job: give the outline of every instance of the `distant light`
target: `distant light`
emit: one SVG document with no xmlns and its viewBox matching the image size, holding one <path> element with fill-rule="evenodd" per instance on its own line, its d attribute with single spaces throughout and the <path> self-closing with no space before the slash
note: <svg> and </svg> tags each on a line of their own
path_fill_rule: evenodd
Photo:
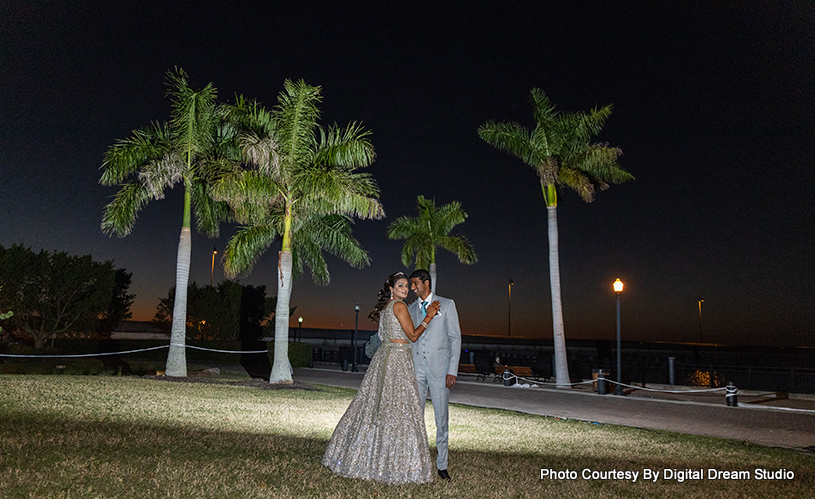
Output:
<svg viewBox="0 0 815 499">
<path fill-rule="evenodd" d="M 620 293 L 623 291 L 624 285 L 622 281 L 618 278 L 617 278 L 615 282 L 613 284 L 613 288 L 616 293 Z"/>
<path fill-rule="evenodd" d="M 303 317 L 301 315 L 298 319 L 298 321 L 301 325 L 303 321 Z"/>
</svg>

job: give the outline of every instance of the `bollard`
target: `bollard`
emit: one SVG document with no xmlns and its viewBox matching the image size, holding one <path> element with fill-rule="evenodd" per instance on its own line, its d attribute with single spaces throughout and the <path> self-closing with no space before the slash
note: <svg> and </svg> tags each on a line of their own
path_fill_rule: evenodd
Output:
<svg viewBox="0 0 815 499">
<path fill-rule="evenodd" d="M 514 385 L 515 381 L 514 376 L 511 370 L 507 369 L 506 368 L 503 374 L 503 380 L 504 386 L 510 386 Z"/>
<path fill-rule="evenodd" d="M 736 387 L 731 380 L 726 387 L 726 405 L 729 407 L 738 407 L 738 401 L 737 397 L 738 393 L 737 387 Z"/>
<path fill-rule="evenodd" d="M 347 359 L 343 359 L 341 363 L 342 367 L 342 371 L 348 371 L 348 361 Z"/>
<path fill-rule="evenodd" d="M 604 395 L 607 393 L 606 388 L 606 382 L 603 371 L 599 371 L 597 379 L 596 381 L 597 389 L 597 394 L 600 395 Z"/>
<path fill-rule="evenodd" d="M 671 385 L 675 385 L 675 362 L 676 358 L 674 357 L 668 357 L 668 364 L 669 384 Z"/>
</svg>

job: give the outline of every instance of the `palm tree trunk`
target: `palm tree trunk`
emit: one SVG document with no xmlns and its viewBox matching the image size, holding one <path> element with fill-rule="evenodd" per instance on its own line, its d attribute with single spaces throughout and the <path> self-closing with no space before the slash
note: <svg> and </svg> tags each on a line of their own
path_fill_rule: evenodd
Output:
<svg viewBox="0 0 815 499">
<path fill-rule="evenodd" d="M 564 327 L 562 310 L 560 276 L 559 269 L 558 231 L 557 220 L 557 206 L 547 206 L 550 277 L 550 282 L 552 302 L 554 346 L 556 383 L 558 388 L 568 388 L 570 381 L 566 352 Z"/>
<path fill-rule="evenodd" d="M 278 277 L 277 302 L 275 318 L 275 339 L 273 367 L 270 376 L 270 383 L 292 383 L 288 353 L 290 302 L 292 275 L 292 256 L 291 251 L 280 251 Z"/>
<path fill-rule="evenodd" d="M 166 366 L 166 375 L 176 377 L 186 377 L 187 373 L 185 345 L 186 335 L 187 296 L 191 249 L 191 230 L 188 223 L 181 230 L 177 256 L 176 282 L 170 345 Z"/>
<path fill-rule="evenodd" d="M 436 284 L 437 278 L 436 263 L 429 263 L 429 267 L 428 271 L 431 277 L 431 290 L 434 295 L 436 294 Z"/>
</svg>

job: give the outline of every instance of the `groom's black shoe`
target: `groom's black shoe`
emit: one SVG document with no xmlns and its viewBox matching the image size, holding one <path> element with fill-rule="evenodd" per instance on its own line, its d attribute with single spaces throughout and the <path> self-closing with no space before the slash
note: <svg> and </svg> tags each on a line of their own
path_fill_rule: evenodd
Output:
<svg viewBox="0 0 815 499">
<path fill-rule="evenodd" d="M 449 480 L 451 479 L 449 474 L 447 470 L 446 469 L 444 470 L 437 470 L 440 477 L 445 480 Z"/>
</svg>

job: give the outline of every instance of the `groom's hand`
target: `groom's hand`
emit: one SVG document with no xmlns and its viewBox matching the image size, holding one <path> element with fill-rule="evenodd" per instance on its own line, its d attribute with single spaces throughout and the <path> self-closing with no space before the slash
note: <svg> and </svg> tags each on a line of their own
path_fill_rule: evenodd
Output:
<svg viewBox="0 0 815 499">
<path fill-rule="evenodd" d="M 449 375 L 446 375 L 446 386 L 449 390 L 450 389 L 454 387 L 456 383 L 456 376 L 451 375 L 447 374 Z"/>
</svg>

